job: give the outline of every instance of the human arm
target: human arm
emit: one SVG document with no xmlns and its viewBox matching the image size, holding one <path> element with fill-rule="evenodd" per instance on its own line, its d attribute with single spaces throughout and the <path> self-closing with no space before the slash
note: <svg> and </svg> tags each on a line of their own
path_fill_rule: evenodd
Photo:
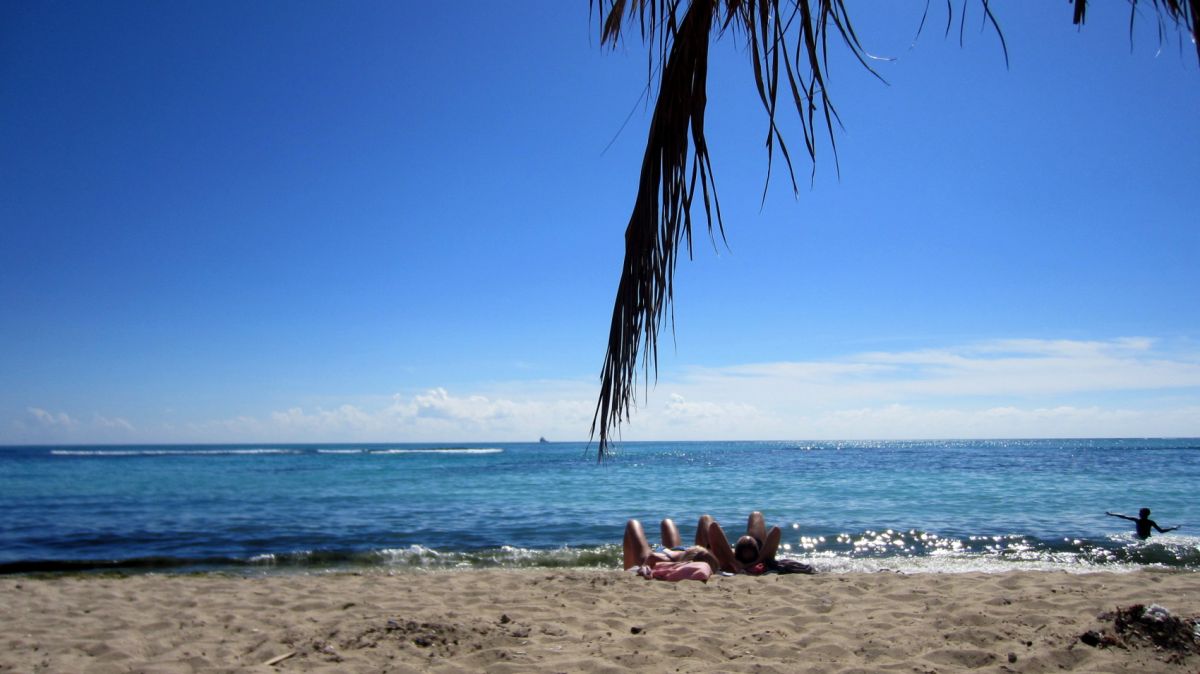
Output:
<svg viewBox="0 0 1200 674">
<path fill-rule="evenodd" d="M 1165 529 L 1158 526 L 1157 523 L 1153 523 L 1154 528 L 1160 533 L 1165 533 L 1176 530 L 1180 528 L 1179 526 L 1165 528 Z"/>
<path fill-rule="evenodd" d="M 754 538 L 761 543 L 765 541 L 767 536 L 767 530 L 763 514 L 759 511 L 754 511 L 748 516 L 746 533 Z"/>
<path fill-rule="evenodd" d="M 1106 515 L 1123 519 L 1131 521 L 1138 521 L 1138 518 L 1132 517 L 1127 515 L 1116 513 L 1106 511 Z"/>
<path fill-rule="evenodd" d="M 774 561 L 781 540 L 782 532 L 778 526 L 774 526 L 768 531 L 759 555 L 758 563 L 770 563 Z"/>
</svg>

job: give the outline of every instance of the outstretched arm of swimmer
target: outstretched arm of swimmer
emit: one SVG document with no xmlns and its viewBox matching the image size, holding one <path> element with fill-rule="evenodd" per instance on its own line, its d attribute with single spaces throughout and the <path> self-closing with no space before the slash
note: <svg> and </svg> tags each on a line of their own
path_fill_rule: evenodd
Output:
<svg viewBox="0 0 1200 674">
<path fill-rule="evenodd" d="M 1106 515 L 1128 520 L 1131 521 L 1138 521 L 1138 518 L 1132 517 L 1127 515 L 1116 513 L 1106 511 Z"/>
<path fill-rule="evenodd" d="M 1165 528 L 1165 529 L 1158 526 L 1157 523 L 1154 523 L 1154 528 L 1160 533 L 1165 533 L 1176 530 L 1180 528 L 1179 526 Z"/>
</svg>

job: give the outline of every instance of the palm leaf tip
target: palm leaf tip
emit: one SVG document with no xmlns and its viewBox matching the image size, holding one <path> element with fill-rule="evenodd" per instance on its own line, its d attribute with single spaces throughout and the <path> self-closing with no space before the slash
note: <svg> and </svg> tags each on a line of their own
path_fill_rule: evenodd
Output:
<svg viewBox="0 0 1200 674">
<path fill-rule="evenodd" d="M 607 350 L 601 374 L 601 391 L 592 422 L 592 436 L 599 435 L 599 460 L 608 452 L 614 430 L 631 415 L 639 358 L 648 384 L 656 357 L 658 333 L 673 294 L 672 279 L 681 244 L 691 247 L 692 228 L 691 205 L 699 182 L 711 233 L 713 226 L 712 214 L 719 212 L 704 135 L 709 32 L 713 24 L 711 2 L 693 2 L 674 31 L 662 74 L 641 169 L 637 197 L 625 232 L 626 252 L 614 305 Z M 625 8 L 621 0 L 611 2 L 615 12 Z"/>
<path fill-rule="evenodd" d="M 780 87 L 789 92 L 802 124 L 807 152 L 815 167 L 817 128 L 824 127 L 832 144 L 837 113 L 829 100 L 825 63 L 827 33 L 837 33 L 868 69 L 867 56 L 855 35 L 841 0 L 792 0 L 785 12 L 779 0 L 692 0 L 679 20 L 680 0 L 591 0 L 591 6 L 601 18 L 601 45 L 613 45 L 621 38 L 623 25 L 638 23 L 643 40 L 657 46 L 661 77 L 640 173 L 638 191 L 626 231 L 626 253 L 615 299 L 607 349 L 601 373 L 601 387 L 590 434 L 599 438 L 599 459 L 603 459 L 622 420 L 629 420 L 634 403 L 639 361 L 647 384 L 657 372 L 657 339 L 673 299 L 673 275 L 681 246 L 692 247 L 692 211 L 698 185 L 709 236 L 724 238 L 724 227 L 705 134 L 706 87 L 709 46 L 714 25 L 742 36 L 750 52 L 756 86 L 767 117 L 768 183 L 776 149 L 785 161 L 794 191 L 798 191 L 791 154 L 775 121 Z M 803 29 L 792 32 L 788 28 L 798 16 Z"/>
<path fill-rule="evenodd" d="M 1197 52 L 1198 63 L 1200 60 L 1200 0 L 1129 0 L 1130 8 L 1130 34 L 1131 40 L 1133 26 L 1139 7 L 1149 4 L 1158 23 L 1158 30 L 1160 43 L 1166 36 L 1168 22 L 1178 31 L 1184 31 L 1188 33 Z M 1073 4 L 1073 23 L 1081 26 L 1085 23 L 1087 10 L 1090 6 L 1088 0 L 1070 0 Z"/>
<path fill-rule="evenodd" d="M 723 239 L 724 229 L 704 128 L 708 50 L 714 25 L 745 40 L 757 92 L 767 117 L 767 184 L 777 148 L 787 167 L 794 193 L 799 193 L 791 154 L 776 123 L 780 87 L 789 95 L 801 124 L 807 154 L 815 173 L 819 136 L 827 136 L 839 174 L 835 128 L 842 124 L 829 95 L 828 38 L 839 39 L 863 67 L 880 79 L 855 30 L 843 0 L 690 0 L 681 19 L 676 19 L 684 0 L 590 0 L 590 6 L 601 19 L 601 45 L 616 46 L 625 26 L 636 24 L 645 43 L 651 44 L 649 76 L 652 81 L 656 52 L 661 74 L 635 201 L 625 234 L 626 248 L 601 375 L 601 388 L 591 426 L 591 438 L 599 437 L 598 461 L 605 457 L 615 431 L 631 417 L 639 360 L 648 387 L 652 370 L 657 376 L 657 339 L 673 299 L 673 276 L 681 243 L 691 253 L 692 237 L 691 209 L 698 185 L 710 236 L 714 236 L 714 222 Z M 1200 57 L 1200 0 L 1130 0 L 1133 13 L 1149 2 L 1157 18 L 1161 37 L 1168 23 L 1189 33 Z M 1008 63 L 1007 45 L 989 0 L 980 0 L 985 20 L 996 32 Z M 1083 25 L 1089 5 L 1087 0 L 1073 0 L 1073 22 Z M 947 0 L 947 35 L 952 25 L 955 6 Z M 959 33 L 966 18 L 964 1 Z"/>
</svg>

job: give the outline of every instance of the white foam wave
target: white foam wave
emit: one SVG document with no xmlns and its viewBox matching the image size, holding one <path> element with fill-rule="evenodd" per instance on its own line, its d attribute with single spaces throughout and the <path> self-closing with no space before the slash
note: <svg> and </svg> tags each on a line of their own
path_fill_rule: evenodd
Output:
<svg viewBox="0 0 1200 674">
<path fill-rule="evenodd" d="M 388 548 L 377 550 L 376 554 L 386 563 L 390 565 L 404 565 L 416 567 L 438 566 L 442 555 L 439 551 L 420 545 L 414 544 L 404 548 Z"/>
<path fill-rule="evenodd" d="M 619 546 L 580 547 L 576 548 L 565 546 L 554 549 L 527 548 L 505 545 L 495 548 L 468 551 L 458 550 L 440 550 L 416 544 L 407 547 L 378 549 L 372 553 L 388 567 L 401 568 L 443 569 L 456 568 L 513 568 L 536 567 L 585 568 L 607 568 L 617 562 Z"/>
<path fill-rule="evenodd" d="M 1145 566 L 1136 564 L 1118 563 L 1097 564 L 1086 561 L 1071 553 L 1060 553 L 1024 559 L 1003 558 L 998 556 L 973 554 L 958 554 L 936 551 L 928 555 L 889 557 L 854 557 L 832 553 L 820 553 L 810 556 L 799 556 L 798 560 L 811 565 L 821 573 L 865 573 L 888 572 L 907 574 L 1000 573 L 1016 571 L 1058 571 L 1070 573 L 1117 573 L 1132 572 Z"/>
<path fill-rule="evenodd" d="M 267 455 L 289 455 L 304 454 L 303 450 L 275 448 L 229 448 L 225 449 L 51 449 L 50 454 L 56 456 L 95 457 L 171 456 Z M 384 455 L 417 454 L 494 454 L 503 452 L 503 448 L 464 448 L 449 447 L 443 448 L 383 449 L 376 450 L 364 448 L 340 449 L 317 449 L 315 453 L 332 455 L 351 454 L 380 454 Z"/>
<path fill-rule="evenodd" d="M 383 454 L 387 455 L 398 454 L 494 454 L 503 452 L 503 448 L 425 448 L 421 449 L 399 449 L 371 450 L 370 454 Z"/>
<path fill-rule="evenodd" d="M 84 456 L 107 457 L 136 456 L 194 456 L 217 455 L 286 455 L 302 453 L 296 450 L 263 448 L 259 449 L 243 449 L 171 450 L 66 450 L 58 449 L 49 451 L 51 455 L 62 456 Z"/>
</svg>

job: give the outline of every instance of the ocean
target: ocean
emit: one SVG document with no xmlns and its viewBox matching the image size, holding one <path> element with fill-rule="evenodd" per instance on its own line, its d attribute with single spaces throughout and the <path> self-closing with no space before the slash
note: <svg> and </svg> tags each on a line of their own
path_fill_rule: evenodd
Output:
<svg viewBox="0 0 1200 674">
<path fill-rule="evenodd" d="M 783 556 L 808 562 L 823 572 L 892 570 L 911 573 L 1017 570 L 1120 571 L 1152 566 L 1200 570 L 1200 439 L 836 442 L 623 442 L 612 457 L 599 464 L 586 443 L 180 445 L 0 447 L 0 573 L 80 571 L 281 573 L 373 568 L 392 570 L 507 567 L 618 567 L 625 520 L 638 518 L 654 542 L 660 518 L 672 517 L 689 540 L 699 514 L 710 513 L 732 534 L 741 533 L 747 513 L 758 509 L 783 530 Z M 1139 542 L 1130 522 L 1105 516 L 1105 510 L 1135 515 L 1140 507 L 1150 507 L 1158 524 L 1182 529 Z"/>
</svg>

